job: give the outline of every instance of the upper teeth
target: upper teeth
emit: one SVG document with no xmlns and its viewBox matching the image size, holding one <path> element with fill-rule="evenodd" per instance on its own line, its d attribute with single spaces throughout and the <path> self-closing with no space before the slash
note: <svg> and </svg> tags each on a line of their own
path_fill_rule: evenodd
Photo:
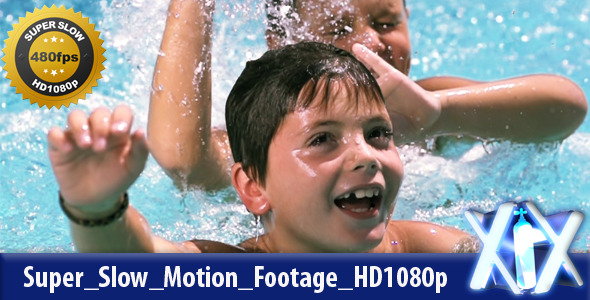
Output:
<svg viewBox="0 0 590 300">
<path fill-rule="evenodd" d="M 372 188 L 368 189 L 361 189 L 353 191 L 354 192 L 347 193 L 337 198 L 340 199 L 345 199 L 350 197 L 350 195 L 354 194 L 356 198 L 372 197 L 380 195 L 379 194 L 379 189 L 377 188 Z"/>
</svg>

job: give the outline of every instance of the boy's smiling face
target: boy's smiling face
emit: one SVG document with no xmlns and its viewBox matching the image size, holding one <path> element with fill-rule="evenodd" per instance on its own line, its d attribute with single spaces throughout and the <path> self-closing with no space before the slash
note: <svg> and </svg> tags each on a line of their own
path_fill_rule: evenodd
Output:
<svg viewBox="0 0 590 300">
<path fill-rule="evenodd" d="M 327 252 L 370 251 L 382 240 L 403 175 L 403 168 L 391 137 L 392 126 L 385 107 L 380 100 L 368 99 L 360 92 L 357 103 L 354 95 L 350 96 L 341 83 L 333 82 L 329 105 L 322 106 L 323 84 L 319 84 L 319 91 L 308 108 L 301 108 L 287 115 L 274 136 L 269 148 L 266 185 L 262 189 L 265 198 L 269 201 L 271 213 L 265 225 L 274 251 L 301 252 Z"/>
<path fill-rule="evenodd" d="M 408 20 L 409 14 L 405 7 L 402 0 L 340 0 L 336 1 L 318 0 L 298 0 L 297 5 L 297 12 L 299 16 L 299 23 L 293 32 L 295 41 L 310 40 L 332 44 L 351 53 L 353 43 L 360 43 L 378 54 L 387 62 L 405 74 L 409 74 L 411 55 L 411 47 L 408 30 Z M 276 48 L 271 42 L 268 47 Z"/>
</svg>

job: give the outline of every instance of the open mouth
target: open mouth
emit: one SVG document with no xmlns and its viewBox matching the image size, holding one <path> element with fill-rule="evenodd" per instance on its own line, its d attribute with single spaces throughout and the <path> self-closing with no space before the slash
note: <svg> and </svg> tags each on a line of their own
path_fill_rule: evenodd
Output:
<svg viewBox="0 0 590 300">
<path fill-rule="evenodd" d="M 382 192 L 377 188 L 368 188 L 366 189 L 360 189 L 347 193 L 336 198 L 334 202 L 336 206 L 340 208 L 343 212 L 352 217 L 357 218 L 369 218 L 377 215 L 382 202 Z"/>
</svg>

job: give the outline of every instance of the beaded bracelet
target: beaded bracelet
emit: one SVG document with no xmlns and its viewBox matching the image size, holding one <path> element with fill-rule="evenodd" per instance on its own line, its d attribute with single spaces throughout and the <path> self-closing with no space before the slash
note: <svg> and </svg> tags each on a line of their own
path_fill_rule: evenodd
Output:
<svg viewBox="0 0 590 300">
<path fill-rule="evenodd" d="M 88 227 L 92 227 L 105 226 L 117 220 L 122 217 L 126 210 L 129 204 L 129 197 L 126 191 L 123 195 L 123 201 L 119 202 L 117 210 L 111 214 L 103 218 L 94 220 L 92 219 L 82 219 L 75 216 L 68 210 L 65 204 L 65 200 L 60 192 L 58 192 L 59 196 L 59 201 L 61 209 L 71 222 L 81 226 Z"/>
</svg>

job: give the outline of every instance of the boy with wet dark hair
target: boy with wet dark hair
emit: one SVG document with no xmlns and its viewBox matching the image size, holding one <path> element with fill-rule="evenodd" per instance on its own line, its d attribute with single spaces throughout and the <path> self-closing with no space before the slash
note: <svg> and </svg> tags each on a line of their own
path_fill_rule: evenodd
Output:
<svg viewBox="0 0 590 300">
<path fill-rule="evenodd" d="M 226 105 L 226 126 L 234 161 L 241 163 L 245 170 L 262 183 L 264 183 L 268 148 L 275 133 L 287 113 L 292 112 L 297 108 L 308 108 L 321 85 L 320 80 L 325 83 L 322 105 L 328 108 L 332 95 L 328 92 L 332 91 L 331 81 L 336 80 L 345 85 L 342 87 L 358 101 L 359 94 L 370 95 L 369 99 L 375 100 L 383 98 L 377 83 L 364 66 L 360 64 L 347 52 L 331 48 L 322 44 L 311 43 L 287 48 L 282 51 L 271 51 L 257 60 L 249 62 L 230 93 Z M 338 55 L 336 60 L 334 54 L 326 49 L 334 51 Z M 303 63 L 307 68 L 302 68 Z M 341 72 L 346 69 L 346 73 Z"/>
<path fill-rule="evenodd" d="M 237 247 L 209 241 L 189 241 L 178 244 L 153 236 L 144 218 L 130 206 L 126 191 L 142 172 L 148 153 L 147 143 L 141 132 L 130 133 L 132 114 L 128 107 L 118 107 L 112 113 L 104 108 L 97 109 L 88 117 L 78 110 L 69 114 L 67 130 L 53 128 L 48 135 L 50 160 L 60 188 L 60 205 L 70 220 L 74 243 L 80 252 L 202 252 L 213 251 L 250 252 L 442 252 L 463 251 L 472 241 L 470 236 L 458 230 L 428 223 L 389 220 L 403 175 L 403 168 L 392 138 L 394 131 L 377 82 L 366 68 L 350 54 L 332 46 L 309 41 L 266 53 L 257 61 L 248 63 L 229 96 L 226 109 L 229 138 L 236 161 L 231 170 L 231 180 L 242 201 L 251 212 L 262 218 L 266 233 L 262 237 L 249 239 Z"/>
</svg>

